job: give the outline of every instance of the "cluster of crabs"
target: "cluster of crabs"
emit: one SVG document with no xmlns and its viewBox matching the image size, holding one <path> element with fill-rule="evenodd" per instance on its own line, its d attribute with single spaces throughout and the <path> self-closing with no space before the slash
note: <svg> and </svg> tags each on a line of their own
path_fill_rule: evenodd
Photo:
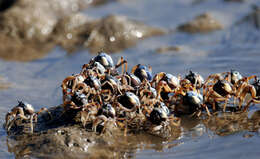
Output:
<svg viewBox="0 0 260 159">
<path fill-rule="evenodd" d="M 178 126 L 180 123 L 180 116 L 185 115 L 200 116 L 204 111 L 209 117 L 218 110 L 227 111 L 227 105 L 231 105 L 237 110 L 246 111 L 252 103 L 260 103 L 260 82 L 256 76 L 244 77 L 238 71 L 232 70 L 228 72 L 218 73 L 210 75 L 205 81 L 200 74 L 191 71 L 187 74 L 183 76 L 179 75 L 175 76 L 169 73 L 162 72 L 158 73 L 153 76 L 151 67 L 145 65 L 139 64 L 133 67 L 129 73 L 127 70 L 127 61 L 121 57 L 115 66 L 111 56 L 105 53 L 99 53 L 97 56 L 92 58 L 88 64 L 84 64 L 80 73 L 69 76 L 63 80 L 62 84 L 63 102 L 64 112 L 77 111 L 80 116 L 80 121 L 84 127 L 91 125 L 92 130 L 96 132 L 98 127 L 102 127 L 101 133 L 111 127 L 118 127 L 125 130 L 125 133 L 130 129 L 159 131 L 172 125 Z M 37 115 L 45 109 L 41 109 L 41 111 L 36 113 L 30 104 L 23 102 L 19 102 L 6 116 L 6 129 L 9 130 L 18 118 L 29 121 L 33 132 L 33 124 L 37 119 Z M 118 70 L 120 66 L 122 69 L 120 74 Z M 235 109 L 229 109 L 229 111 L 234 111 Z M 247 99 L 248 94 L 251 98 Z"/>
</svg>

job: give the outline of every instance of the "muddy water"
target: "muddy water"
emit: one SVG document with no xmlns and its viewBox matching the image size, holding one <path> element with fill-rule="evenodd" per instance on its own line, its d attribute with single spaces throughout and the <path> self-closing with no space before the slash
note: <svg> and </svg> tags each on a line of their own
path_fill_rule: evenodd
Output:
<svg viewBox="0 0 260 159">
<path fill-rule="evenodd" d="M 150 25 L 173 30 L 179 25 L 191 20 L 202 13 L 209 12 L 223 25 L 223 29 L 215 32 L 199 34 L 193 34 L 178 32 L 162 36 L 146 39 L 140 42 L 135 46 L 112 55 L 114 61 L 122 55 L 127 59 L 130 68 L 138 63 L 151 64 L 154 73 L 162 71 L 171 73 L 175 75 L 187 73 L 190 69 L 200 73 L 205 77 L 212 73 L 228 71 L 231 69 L 237 69 L 244 75 L 250 75 L 254 74 L 260 76 L 260 32 L 250 20 L 237 24 L 235 24 L 252 11 L 251 5 L 256 4 L 260 5 L 257 0 L 247 0 L 242 3 L 236 2 L 226 2 L 219 0 L 177 0 L 179 1 L 165 0 L 161 1 L 155 0 L 133 0 L 129 1 L 115 2 L 94 8 L 89 8 L 84 11 L 85 14 L 98 18 L 111 14 L 120 14 L 143 22 Z M 251 107 L 249 112 L 241 122 L 233 122 L 229 123 L 225 119 L 221 118 L 211 119 L 213 121 L 203 120 L 184 119 L 182 125 L 182 132 L 177 139 L 171 140 L 167 140 L 147 135 L 136 135 L 123 138 L 125 142 L 120 142 L 116 145 L 102 147 L 102 153 L 108 152 L 112 154 L 111 149 L 120 151 L 116 157 L 125 158 L 189 158 L 259 158 L 260 153 L 258 147 L 260 143 L 259 130 L 243 124 L 244 120 L 248 121 L 256 110 L 260 109 L 259 104 Z M 87 50 L 79 51 L 74 54 L 67 55 L 65 50 L 59 47 L 55 47 L 47 56 L 41 59 L 30 62 L 12 62 L 0 60 L 0 74 L 3 78 L 3 82 L 9 82 L 12 84 L 9 89 L 0 90 L 0 126 L 4 121 L 4 114 L 17 104 L 17 100 L 22 100 L 30 102 L 37 110 L 41 107 L 48 107 L 60 104 L 62 99 L 60 85 L 62 80 L 67 76 L 78 72 L 83 64 L 88 62 L 93 55 L 89 54 Z M 7 148 L 7 135 L 1 127 L 0 132 L 0 158 L 14 158 L 17 153 Z M 177 51 L 172 50 L 157 54 L 156 49 L 169 46 L 177 46 L 181 49 Z M 218 125 L 215 123 L 227 123 Z M 99 153 L 94 150 L 93 153 Z"/>
</svg>

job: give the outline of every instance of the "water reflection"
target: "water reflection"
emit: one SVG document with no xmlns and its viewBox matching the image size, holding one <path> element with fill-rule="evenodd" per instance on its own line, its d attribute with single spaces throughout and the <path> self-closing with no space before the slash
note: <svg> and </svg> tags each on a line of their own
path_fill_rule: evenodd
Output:
<svg viewBox="0 0 260 159">
<path fill-rule="evenodd" d="M 257 132 L 260 127 L 260 111 L 258 110 L 256 111 L 255 111 L 251 117 L 248 117 L 248 113 L 225 113 L 219 114 L 210 118 L 203 120 L 203 122 L 206 128 L 211 131 L 215 133 L 216 135 L 223 136 L 234 134 L 234 133 L 242 131 Z"/>
<path fill-rule="evenodd" d="M 17 158 L 24 157 L 37 157 L 35 158 L 44 157 L 52 158 L 91 157 L 98 158 L 102 157 L 109 158 L 135 158 L 136 154 L 144 150 L 164 151 L 168 149 L 172 149 L 175 147 L 185 143 L 189 137 L 194 140 L 201 137 L 211 139 L 212 134 L 222 136 L 233 135 L 234 133 L 245 132 L 249 133 L 244 133 L 243 137 L 251 137 L 253 136 L 252 132 L 257 133 L 260 127 L 260 110 L 248 113 L 219 113 L 211 117 L 204 116 L 200 119 L 192 117 L 182 117 L 181 129 L 173 131 L 171 135 L 167 138 L 156 136 L 141 132 L 131 133 L 127 136 L 123 136 L 123 132 L 115 132 L 113 136 L 108 136 L 105 134 L 100 136 L 77 127 L 77 128 L 71 126 L 58 129 L 51 129 L 46 132 L 38 133 L 31 135 L 26 135 L 10 136 L 6 138 L 6 143 L 9 152 L 14 154 Z"/>
</svg>

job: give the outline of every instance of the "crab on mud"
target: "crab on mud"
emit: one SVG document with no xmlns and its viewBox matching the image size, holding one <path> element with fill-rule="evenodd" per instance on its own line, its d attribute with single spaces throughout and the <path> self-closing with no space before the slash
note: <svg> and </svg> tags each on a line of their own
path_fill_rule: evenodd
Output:
<svg viewBox="0 0 260 159">
<path fill-rule="evenodd" d="M 199 74 L 195 72 L 192 72 L 190 69 L 189 74 L 185 75 L 185 79 L 187 79 L 192 83 L 193 87 L 197 89 L 197 90 L 203 87 L 204 83 L 204 78 Z"/>
<path fill-rule="evenodd" d="M 8 132 L 15 126 L 19 126 L 19 124 L 17 124 L 18 120 L 22 122 L 24 121 L 28 122 L 29 120 L 30 124 L 30 132 L 33 133 L 34 131 L 34 129 L 33 122 L 37 122 L 37 117 L 41 112 L 46 111 L 47 111 L 51 119 L 51 117 L 52 117 L 49 111 L 45 108 L 41 108 L 39 112 L 35 112 L 35 110 L 32 105 L 26 102 L 18 101 L 18 105 L 11 109 L 11 110 L 12 111 L 7 113 L 5 118 L 6 122 L 5 124 L 5 128 L 7 131 Z"/>
<path fill-rule="evenodd" d="M 245 77 L 241 79 L 237 82 L 235 86 L 237 87 L 236 96 L 238 98 L 239 102 L 239 109 L 241 109 L 242 105 L 245 101 L 247 93 L 248 94 L 250 94 L 251 98 L 246 104 L 243 110 L 246 111 L 249 107 L 251 103 L 259 104 L 260 102 L 260 80 L 256 77 L 258 76 L 253 75 L 249 77 Z M 251 79 L 255 79 L 251 85 L 250 81 Z"/>
<path fill-rule="evenodd" d="M 234 98 L 236 90 L 236 89 L 232 83 L 231 82 L 231 73 L 229 72 L 224 72 L 222 73 L 218 73 L 210 75 L 207 79 L 203 87 L 203 90 L 204 102 L 207 103 L 211 104 L 214 111 L 216 110 L 216 106 L 218 103 L 219 102 L 224 102 L 223 109 L 224 113 L 225 112 L 227 104 L 229 100 L 233 96 Z"/>
<path fill-rule="evenodd" d="M 189 115 L 195 115 L 200 116 L 202 109 L 205 109 L 208 115 L 211 116 L 211 115 L 208 109 L 207 105 L 204 104 L 203 97 L 201 94 L 196 91 L 189 91 L 183 95 L 181 94 L 176 97 L 178 98 L 176 104 L 174 108 L 175 113 L 180 115 L 184 114 Z"/>
<path fill-rule="evenodd" d="M 174 126 L 179 127 L 180 125 L 180 119 L 176 117 L 172 114 L 171 115 L 170 111 L 166 105 L 162 102 L 158 102 L 154 105 L 154 109 L 152 110 L 147 118 L 150 123 L 152 124 L 149 129 L 149 132 L 153 134 L 157 134 L 161 132 L 165 133 L 163 132 L 171 131 L 171 126 Z"/>
<path fill-rule="evenodd" d="M 94 67 L 98 69 L 98 70 L 102 70 L 102 72 L 113 75 L 117 75 L 119 74 L 117 70 L 117 68 L 118 68 L 123 65 L 122 70 L 123 73 L 126 69 L 127 71 L 127 61 L 122 58 L 124 57 L 121 57 L 118 61 L 116 65 L 114 65 L 113 58 L 112 60 L 111 56 L 103 52 L 100 52 L 96 57 L 92 58 L 88 64 L 83 65 L 82 69 L 83 71 L 87 69 L 93 69 Z M 97 65 L 103 65 L 101 66 L 96 67 L 98 66 Z M 103 69 L 104 68 L 105 68 L 105 70 Z"/>
</svg>

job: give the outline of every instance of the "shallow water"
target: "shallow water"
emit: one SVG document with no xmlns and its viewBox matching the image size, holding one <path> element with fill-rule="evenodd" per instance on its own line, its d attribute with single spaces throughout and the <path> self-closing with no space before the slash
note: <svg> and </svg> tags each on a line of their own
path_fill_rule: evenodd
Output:
<svg viewBox="0 0 260 159">
<path fill-rule="evenodd" d="M 175 75 L 180 74 L 184 74 L 191 70 L 198 72 L 205 77 L 212 73 L 228 71 L 231 69 L 236 69 L 246 76 L 254 74 L 260 76 L 260 30 L 257 30 L 251 23 L 245 23 L 238 25 L 234 25 L 251 11 L 251 4 L 259 4 L 258 0 L 248 0 L 243 3 L 229 3 L 218 0 L 206 0 L 199 3 L 195 3 L 191 0 L 180 0 L 176 1 L 168 0 L 130 0 L 132 1 L 115 2 L 94 8 L 87 8 L 84 13 L 93 17 L 102 17 L 109 14 L 116 14 L 125 15 L 133 19 L 139 20 L 150 25 L 168 29 L 173 29 L 179 25 L 190 20 L 196 16 L 207 11 L 211 13 L 224 25 L 224 29 L 206 34 L 190 34 L 177 32 L 163 36 L 147 39 L 139 42 L 137 46 L 133 47 L 112 55 L 115 61 L 121 56 L 126 57 L 130 68 L 139 63 L 151 65 L 154 73 L 163 71 L 171 73 Z M 59 47 L 56 47 L 44 58 L 27 63 L 19 62 L 0 61 L 0 71 L 1 75 L 7 81 L 11 83 L 11 88 L 0 91 L 0 126 L 4 121 L 4 115 L 8 111 L 20 100 L 28 101 L 38 109 L 41 107 L 48 107 L 60 104 L 62 102 L 60 85 L 62 80 L 69 75 L 79 72 L 83 64 L 88 62 L 93 55 L 89 54 L 86 50 L 78 52 L 74 54 L 67 55 L 65 51 Z M 252 132 L 247 129 L 242 129 L 223 136 L 219 135 L 213 130 L 206 128 L 202 121 L 189 124 L 189 120 L 183 127 L 183 132 L 177 140 L 171 141 L 164 141 L 150 136 L 146 139 L 136 136 L 134 141 L 130 142 L 129 149 L 126 144 L 119 150 L 126 152 L 126 158 L 178 158 L 259 158 L 260 153 L 257 146 L 260 144 L 259 131 Z M 1 128 L 0 131 L 0 158 L 14 158 L 14 154 L 9 152 L 6 143 L 6 132 Z M 183 48 L 178 52 L 168 52 L 160 54 L 155 51 L 158 48 L 164 46 L 177 46 Z M 260 105 L 252 106 L 250 114 L 260 107 Z M 249 138 L 244 136 L 250 134 Z"/>
</svg>

